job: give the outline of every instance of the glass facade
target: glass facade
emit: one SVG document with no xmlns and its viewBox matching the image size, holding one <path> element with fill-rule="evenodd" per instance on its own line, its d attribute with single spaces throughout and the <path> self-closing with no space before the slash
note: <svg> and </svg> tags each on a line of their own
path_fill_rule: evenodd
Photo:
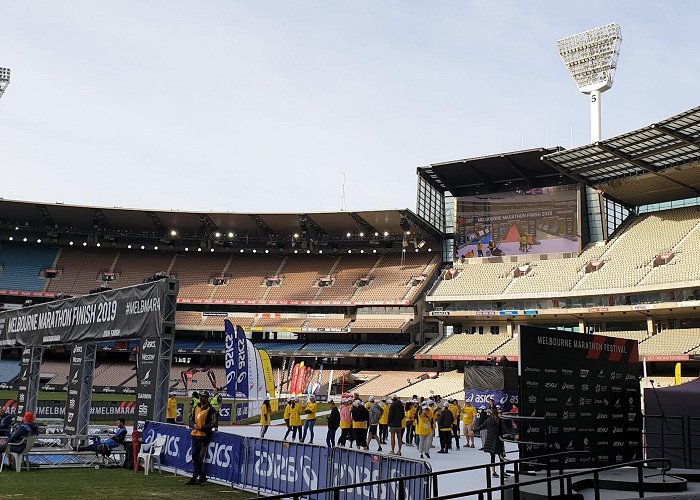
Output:
<svg viewBox="0 0 700 500">
<path fill-rule="evenodd" d="M 615 231 L 627 218 L 630 214 L 630 211 L 622 205 L 609 199 L 605 198 L 605 210 L 607 233 L 608 239 Z"/>
<path fill-rule="evenodd" d="M 644 205 L 638 207 L 637 212 L 639 214 L 641 214 L 671 209 L 685 207 L 696 206 L 700 205 L 700 197 L 695 197 L 667 202 Z"/>
<path fill-rule="evenodd" d="M 446 207 L 445 198 L 442 193 L 419 175 L 418 178 L 417 209 L 416 213 L 441 231 L 446 233 Z"/>
</svg>

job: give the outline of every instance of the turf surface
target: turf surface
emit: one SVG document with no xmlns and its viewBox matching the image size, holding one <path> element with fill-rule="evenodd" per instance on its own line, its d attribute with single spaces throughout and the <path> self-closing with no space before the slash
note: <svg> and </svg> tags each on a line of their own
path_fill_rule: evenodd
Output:
<svg viewBox="0 0 700 500">
<path fill-rule="evenodd" d="M 17 472 L 5 469 L 0 475 L 0 498 L 53 500 L 66 499 L 88 499 L 111 500 L 175 498 L 191 497 L 208 498 L 220 497 L 235 500 L 251 498 L 254 494 L 233 490 L 226 486 L 209 483 L 199 486 L 186 486 L 187 477 L 180 476 L 176 477 L 169 473 L 152 473 L 147 476 L 127 469 L 98 469 L 76 468 L 72 469 L 45 469 Z"/>
</svg>

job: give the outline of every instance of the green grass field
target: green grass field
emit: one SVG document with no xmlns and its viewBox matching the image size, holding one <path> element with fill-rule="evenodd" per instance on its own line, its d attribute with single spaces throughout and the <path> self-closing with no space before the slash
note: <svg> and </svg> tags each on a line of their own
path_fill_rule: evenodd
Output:
<svg viewBox="0 0 700 500">
<path fill-rule="evenodd" d="M 188 497 L 209 498 L 218 497 L 235 500 L 254 497 L 253 494 L 231 489 L 225 486 L 209 483 L 199 486 L 188 486 L 184 484 L 188 479 L 182 476 L 176 477 L 169 473 L 152 473 L 147 476 L 127 469 L 76 469 L 43 469 L 18 472 L 5 469 L 0 475 L 0 498 L 53 500 L 72 499 L 88 499 L 111 500 L 171 498 Z"/>
</svg>

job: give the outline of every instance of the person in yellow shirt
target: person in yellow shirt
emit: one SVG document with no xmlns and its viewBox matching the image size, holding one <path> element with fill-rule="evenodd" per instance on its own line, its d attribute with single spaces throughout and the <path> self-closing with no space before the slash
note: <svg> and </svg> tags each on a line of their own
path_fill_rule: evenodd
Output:
<svg viewBox="0 0 700 500">
<path fill-rule="evenodd" d="M 177 401 L 174 392 L 171 392 L 168 399 L 167 403 L 166 420 L 167 423 L 175 423 L 177 419 Z"/>
<path fill-rule="evenodd" d="M 432 429 L 431 412 L 427 403 L 423 403 L 418 412 L 416 430 L 416 434 L 419 439 L 418 449 L 420 454 L 420 458 L 430 458 L 429 450 L 430 450 L 430 438 L 432 435 Z"/>
<path fill-rule="evenodd" d="M 406 419 L 406 445 L 412 447 L 416 438 L 415 432 L 417 423 L 416 421 L 417 417 L 417 400 L 414 399 L 407 402 L 405 407 Z"/>
<path fill-rule="evenodd" d="M 290 412 L 290 425 L 293 427 L 292 440 L 297 439 L 301 443 L 302 431 L 302 415 L 304 411 L 303 405 L 299 402 L 299 398 L 295 396 L 293 404 L 294 405 Z"/>
<path fill-rule="evenodd" d="M 388 437 L 388 428 L 389 406 L 390 401 L 384 400 L 379 402 L 382 407 L 382 415 L 379 421 L 379 430 L 380 444 L 386 444 L 386 440 Z"/>
<path fill-rule="evenodd" d="M 456 399 L 452 398 L 448 398 L 448 408 L 453 416 L 453 422 L 451 432 L 452 438 L 454 438 L 456 449 L 458 450 L 460 449 L 459 438 L 459 424 L 460 408 L 458 404 Z M 450 442 L 450 449 L 451 447 L 451 440 Z"/>
<path fill-rule="evenodd" d="M 283 418 L 287 427 L 287 430 L 283 439 L 286 441 L 289 434 L 293 431 L 292 427 L 290 423 L 291 415 L 291 411 L 293 407 L 293 398 L 288 398 L 284 410 Z"/>
<path fill-rule="evenodd" d="M 465 434 L 466 442 L 466 447 L 474 448 L 474 433 L 473 428 L 474 422 L 477 412 L 476 408 L 470 403 L 472 402 L 467 401 L 462 409 L 463 434 Z"/>
<path fill-rule="evenodd" d="M 301 439 L 301 443 L 305 441 L 308 431 L 310 431 L 310 438 L 309 443 L 312 443 L 314 438 L 314 427 L 316 422 L 317 414 L 317 404 L 315 398 L 315 396 L 311 395 L 307 404 L 305 408 L 306 418 L 304 425 L 303 434 Z"/>
<path fill-rule="evenodd" d="M 272 410 L 271 405 L 269 399 L 264 399 L 261 409 L 260 420 L 261 430 L 260 437 L 263 439 L 269 427 L 270 423 Z"/>
</svg>

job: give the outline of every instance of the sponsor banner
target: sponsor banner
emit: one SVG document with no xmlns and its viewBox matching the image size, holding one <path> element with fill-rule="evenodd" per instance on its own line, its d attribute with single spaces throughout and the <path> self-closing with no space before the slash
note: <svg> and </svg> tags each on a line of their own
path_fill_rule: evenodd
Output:
<svg viewBox="0 0 700 500">
<path fill-rule="evenodd" d="M 85 345 L 81 344 L 76 344 L 72 346 L 69 370 L 66 407 L 68 409 L 64 416 L 64 432 L 67 434 L 74 434 L 78 432 L 79 420 L 79 410 L 82 397 L 91 397 L 88 395 L 84 395 L 82 390 L 83 384 L 83 377 L 85 357 Z"/>
<path fill-rule="evenodd" d="M 32 347 L 25 347 L 22 351 L 20 371 L 20 375 L 18 379 L 18 397 L 20 408 L 24 414 L 30 394 L 30 372 L 32 368 Z"/>
<path fill-rule="evenodd" d="M 271 399 L 276 399 L 276 393 L 274 377 L 273 369 L 272 368 L 270 358 L 267 352 L 263 350 L 259 350 L 259 354 L 261 358 L 262 367 L 264 374 L 266 389 L 268 394 Z"/>
<path fill-rule="evenodd" d="M 147 420 L 151 419 L 154 413 L 157 385 L 157 378 L 159 347 L 158 343 L 162 340 L 154 336 L 154 338 L 144 338 L 137 353 L 137 365 L 138 383 L 136 399 L 136 429 L 142 430 Z"/>
<path fill-rule="evenodd" d="M 221 403 L 218 414 L 218 421 L 222 423 L 230 423 L 232 418 L 233 410 L 233 405 L 230 403 Z"/>
<path fill-rule="evenodd" d="M 654 362 L 675 361 L 686 361 L 690 359 L 690 355 L 654 355 L 652 356 L 644 356 L 643 359 L 649 362 Z"/>
<path fill-rule="evenodd" d="M 345 326 L 345 328 L 335 327 L 319 327 L 315 328 L 311 327 L 302 327 L 301 330 L 303 332 L 309 332 L 311 333 L 316 332 L 339 333 L 345 333 L 351 330 Z"/>
<path fill-rule="evenodd" d="M 96 402 L 92 401 L 90 413 L 92 420 L 102 420 L 117 419 L 121 417 L 126 418 L 134 415 L 135 403 L 131 401 L 115 402 L 108 401 L 104 402 Z M 63 400 L 40 400 L 37 405 L 36 416 L 39 418 L 65 418 L 67 416 L 66 409 L 66 402 Z M 6 411 L 13 414 L 19 414 L 17 401 L 13 400 L 3 400 L 2 405 Z"/>
<path fill-rule="evenodd" d="M 519 395 L 517 390 L 505 390 L 501 389 L 493 390 L 467 389 L 465 391 L 465 402 L 469 402 L 478 409 L 482 406 L 488 407 L 488 402 L 490 398 L 493 398 L 496 405 L 500 406 L 502 412 L 509 412 L 513 406 L 518 406 Z"/>
<path fill-rule="evenodd" d="M 145 331 L 154 336 L 160 336 L 162 332 L 164 298 L 168 289 L 167 279 L 160 281 L 94 294 L 41 304 L 14 310 L 0 312 L 0 347 L 9 347 L 28 345 L 41 345 L 72 344 L 81 342 L 117 339 L 140 338 Z"/>
<path fill-rule="evenodd" d="M 207 447 L 204 469 L 208 477 L 229 483 L 240 483 L 240 464 L 243 456 L 245 440 L 243 437 L 234 434 L 214 432 L 212 438 Z M 161 436 L 165 436 L 167 440 L 160 462 L 165 466 L 192 473 L 193 471 L 190 431 L 187 427 L 170 424 L 157 423 L 149 421 L 144 428 L 142 436 L 145 443 L 149 443 Z"/>
<path fill-rule="evenodd" d="M 520 337 L 521 361 L 521 384 L 520 407 L 522 415 L 544 417 L 546 421 L 522 422 L 521 440 L 541 443 L 548 442 L 548 451 L 589 450 L 593 455 L 592 461 L 586 457 L 567 457 L 565 467 L 569 468 L 603 466 L 642 458 L 642 422 L 637 341 L 627 339 L 552 330 L 522 326 Z M 523 449 L 523 457 L 533 457 L 547 452 L 547 447 L 527 445 Z"/>
</svg>

